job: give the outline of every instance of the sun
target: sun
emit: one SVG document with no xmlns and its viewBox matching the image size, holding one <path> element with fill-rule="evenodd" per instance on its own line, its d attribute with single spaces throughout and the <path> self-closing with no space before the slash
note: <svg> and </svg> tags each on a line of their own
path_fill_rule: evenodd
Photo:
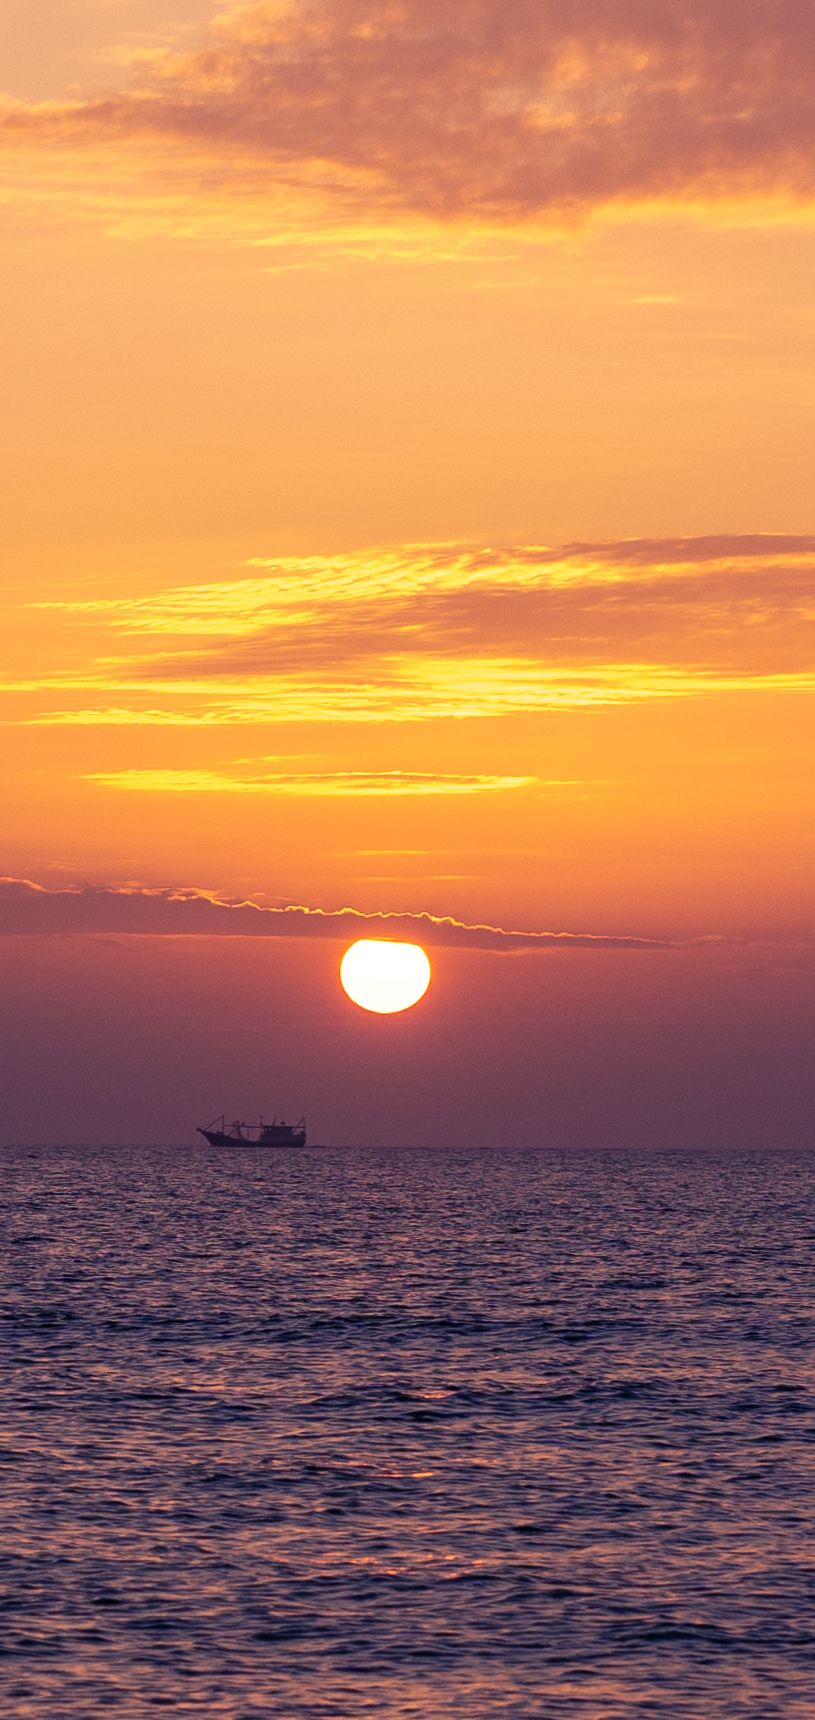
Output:
<svg viewBox="0 0 815 1720">
<path fill-rule="evenodd" d="M 418 945 L 377 940 L 359 940 L 346 951 L 340 967 L 341 982 L 348 996 L 363 1009 L 380 1014 L 394 1013 L 411 1007 L 422 997 L 428 987 L 431 971 L 427 955 Z"/>
</svg>

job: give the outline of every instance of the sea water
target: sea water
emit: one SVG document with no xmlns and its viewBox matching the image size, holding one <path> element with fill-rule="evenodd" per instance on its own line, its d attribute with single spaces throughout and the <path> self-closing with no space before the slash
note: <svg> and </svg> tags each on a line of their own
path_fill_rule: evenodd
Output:
<svg viewBox="0 0 815 1720">
<path fill-rule="evenodd" d="M 210 1717 L 530 1717 L 617 1720 L 640 1714 L 710 1720 L 815 1714 L 815 1560 L 812 1555 L 814 1157 L 784 1153 L 307 1150 L 186 1149 L 5 1149 L 0 1156 L 3 1225 L 2 1682 L 7 1712 L 23 1717 L 145 1716 L 160 1708 Z"/>
</svg>

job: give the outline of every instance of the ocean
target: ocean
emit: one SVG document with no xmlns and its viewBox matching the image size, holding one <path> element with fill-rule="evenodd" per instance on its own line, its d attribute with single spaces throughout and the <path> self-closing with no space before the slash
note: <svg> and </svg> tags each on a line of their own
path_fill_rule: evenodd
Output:
<svg viewBox="0 0 815 1720">
<path fill-rule="evenodd" d="M 539 1720 L 628 1720 L 635 1714 L 718 1720 L 815 1715 L 815 1559 L 812 1546 L 815 1156 L 790 1152 L 414 1150 L 230 1151 L 198 1148 L 2 1149 L 2 1689 L 7 1713 L 44 1720 L 113 1714 L 131 1720 L 164 1708 L 214 1719 L 355 1720 L 361 1716 Z"/>
</svg>

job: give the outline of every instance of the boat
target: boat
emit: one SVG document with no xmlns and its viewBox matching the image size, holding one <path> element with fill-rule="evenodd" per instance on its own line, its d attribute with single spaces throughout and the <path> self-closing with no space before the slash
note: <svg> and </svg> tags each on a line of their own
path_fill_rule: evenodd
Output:
<svg viewBox="0 0 815 1720">
<path fill-rule="evenodd" d="M 205 1127 L 199 1127 L 196 1132 L 201 1133 L 210 1145 L 232 1147 L 239 1145 L 281 1148 L 306 1146 L 306 1137 L 305 1117 L 294 1125 L 273 1119 L 271 1123 L 264 1123 L 262 1116 L 256 1125 L 238 1121 L 227 1124 L 223 1115 Z"/>
</svg>

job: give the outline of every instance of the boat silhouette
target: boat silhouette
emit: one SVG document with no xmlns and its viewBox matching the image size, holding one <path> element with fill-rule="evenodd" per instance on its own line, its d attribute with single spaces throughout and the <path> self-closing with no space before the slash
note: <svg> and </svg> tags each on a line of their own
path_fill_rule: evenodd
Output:
<svg viewBox="0 0 815 1720">
<path fill-rule="evenodd" d="M 293 1125 L 273 1119 L 271 1123 L 264 1123 L 262 1116 L 257 1124 L 236 1121 L 227 1124 L 223 1115 L 205 1127 L 198 1127 L 197 1131 L 213 1146 L 226 1146 L 247 1145 L 263 1147 L 302 1147 L 306 1145 L 305 1117 Z"/>
</svg>

